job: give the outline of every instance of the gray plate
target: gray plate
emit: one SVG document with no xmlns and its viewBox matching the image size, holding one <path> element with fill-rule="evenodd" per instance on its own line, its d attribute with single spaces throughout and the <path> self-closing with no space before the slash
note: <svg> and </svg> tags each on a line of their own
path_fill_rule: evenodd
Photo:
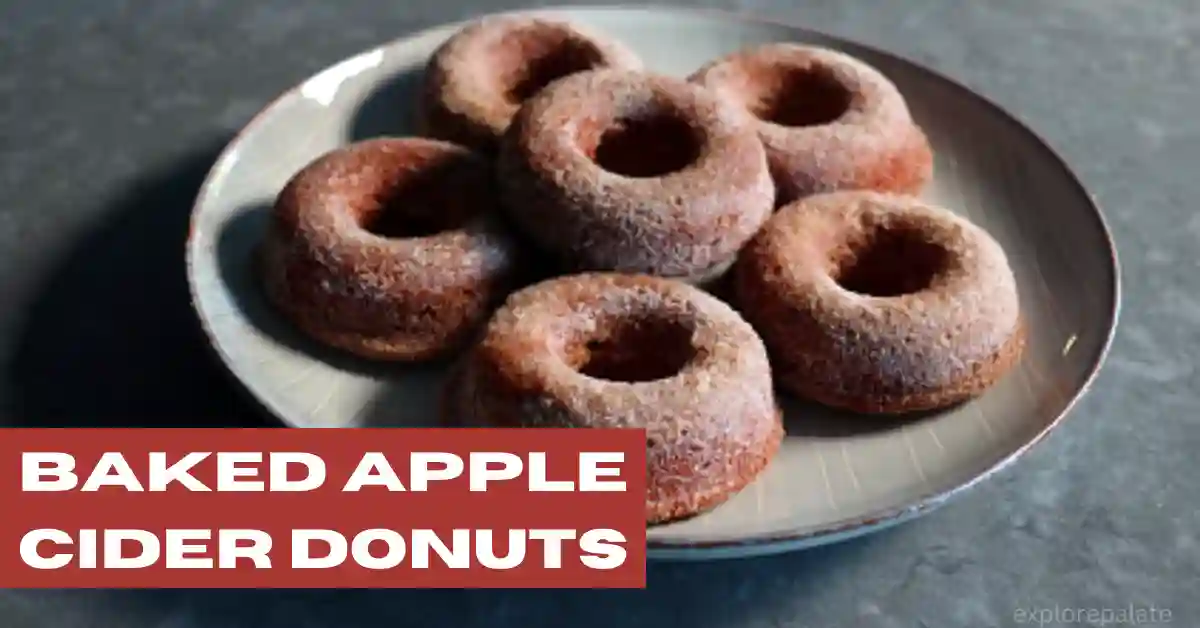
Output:
<svg viewBox="0 0 1200 628">
<path fill-rule="evenodd" d="M 810 31 L 716 13 L 664 8 L 576 8 L 541 11 L 586 24 L 624 40 L 640 53 L 653 70 L 684 76 L 707 60 L 745 46 L 778 41 L 806 42 L 842 49 L 876 66 L 898 84 L 937 150 L 936 179 L 925 195 L 966 215 L 993 233 L 1010 254 L 1031 329 L 1031 345 L 1019 368 L 983 398 L 954 410 L 897 423 L 847 416 L 787 401 L 788 437 L 777 459 L 757 482 L 713 512 L 685 522 L 653 528 L 648 536 L 652 558 L 708 558 L 754 555 L 813 546 L 874 531 L 920 515 L 1011 462 L 1058 423 L 1093 379 L 1114 334 L 1119 302 L 1119 277 L 1113 244 L 1097 207 L 1067 167 L 1042 141 L 1004 111 L 959 84 L 895 56 Z M 406 37 L 334 65 L 280 97 L 250 123 L 217 161 L 196 203 L 187 250 L 189 278 L 195 309 L 220 359 L 258 402 L 287 424 L 298 427 L 432 426 L 443 369 L 379 366 L 330 353 L 300 337 L 265 305 L 250 274 L 249 255 L 261 234 L 267 207 L 289 176 L 319 154 L 350 141 L 385 134 L 410 134 L 412 105 L 422 66 L 433 49 L 459 26 L 448 25 Z"/>
</svg>

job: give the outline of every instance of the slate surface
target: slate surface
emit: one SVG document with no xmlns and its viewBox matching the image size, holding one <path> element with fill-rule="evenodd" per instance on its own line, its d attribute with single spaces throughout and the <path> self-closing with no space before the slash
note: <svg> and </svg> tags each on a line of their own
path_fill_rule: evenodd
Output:
<svg viewBox="0 0 1200 628">
<path fill-rule="evenodd" d="M 772 15 L 892 50 L 957 78 L 1014 111 L 1062 152 L 1105 208 L 1122 255 L 1126 293 L 1121 332 L 1105 372 L 1071 420 L 1019 464 L 932 516 L 864 540 L 794 555 L 723 563 L 651 566 L 648 592 L 0 592 L 0 626 L 83 628 L 442 626 L 606 626 L 956 628 L 1040 624 L 1026 611 L 1052 611 L 1069 625 L 1098 625 L 1076 611 L 1128 609 L 1167 609 L 1172 625 L 1200 626 L 1200 463 L 1200 391 L 1193 352 L 1200 346 L 1200 218 L 1195 201 L 1200 189 L 1200 3 L 1162 0 L 1067 0 L 1040 2 L 710 0 L 696 3 Z M 0 425 L 257 424 L 258 420 L 207 358 L 186 302 L 181 249 L 190 202 L 218 150 L 270 98 L 331 62 L 421 27 L 519 4 L 478 0 L 442 0 L 436 3 L 304 0 L 108 2 L 8 0 L 0 6 Z"/>
</svg>

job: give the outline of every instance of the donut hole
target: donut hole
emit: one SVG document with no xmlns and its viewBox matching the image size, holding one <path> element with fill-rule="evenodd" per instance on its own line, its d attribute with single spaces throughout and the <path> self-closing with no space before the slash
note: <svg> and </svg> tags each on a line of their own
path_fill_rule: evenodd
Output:
<svg viewBox="0 0 1200 628">
<path fill-rule="evenodd" d="M 599 133 L 594 146 L 585 148 L 597 165 L 611 173 L 634 178 L 645 178 L 661 176 L 678 171 L 695 162 L 700 157 L 701 143 L 695 130 L 681 115 L 672 111 L 658 111 L 645 116 L 633 116 L 617 118 Z"/>
<path fill-rule="evenodd" d="M 520 104 L 557 79 L 601 66 L 604 62 L 604 56 L 594 43 L 567 34 L 549 30 L 544 26 L 533 26 L 511 34 L 500 44 L 500 48 L 494 56 L 499 67 L 507 100 L 514 104 Z"/>
<path fill-rule="evenodd" d="M 406 202 L 388 203 L 376 211 L 365 214 L 360 225 L 370 233 L 389 239 L 403 239 L 429 237 L 450 229 L 453 225 L 445 224 L 434 215 L 413 215 L 412 205 Z"/>
<path fill-rule="evenodd" d="M 750 110 L 761 120 L 788 127 L 800 127 L 817 126 L 831 123 L 842 117 L 849 109 L 854 95 L 829 69 L 818 66 L 780 68 L 775 71 L 775 75 L 759 83 L 765 87 L 750 101 Z"/>
<path fill-rule="evenodd" d="M 951 256 L 945 248 L 929 240 L 921 230 L 907 226 L 877 227 L 866 232 L 863 237 L 848 244 L 835 261 L 834 278 L 843 289 L 866 296 L 891 297 L 915 293 L 930 287 L 935 279 L 947 268 Z"/>
<path fill-rule="evenodd" d="M 482 185 L 469 165 L 452 157 L 410 169 L 399 168 L 355 213 L 359 226 L 370 233 L 389 239 L 400 239 L 428 237 L 461 227 L 473 213 L 471 197 L 475 186 Z"/>
<path fill-rule="evenodd" d="M 677 321 L 649 319 L 619 321 L 600 330 L 602 335 L 586 339 L 571 352 L 571 366 L 582 374 L 596 379 L 628 383 L 660 380 L 676 375 L 695 357 L 696 351 L 692 343 L 692 329 Z"/>
</svg>

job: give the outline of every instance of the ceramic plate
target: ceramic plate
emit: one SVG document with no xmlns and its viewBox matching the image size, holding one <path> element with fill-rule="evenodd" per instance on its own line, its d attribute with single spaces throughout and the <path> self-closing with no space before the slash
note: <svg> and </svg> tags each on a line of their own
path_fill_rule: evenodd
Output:
<svg viewBox="0 0 1200 628">
<path fill-rule="evenodd" d="M 1119 303 L 1118 269 L 1109 232 L 1089 195 L 1055 153 L 1010 115 L 957 83 L 893 55 L 803 29 L 715 13 L 663 8 L 577 8 L 539 11 L 582 23 L 620 38 L 639 52 L 652 70 L 684 77 L 707 60 L 746 46 L 782 41 L 803 42 L 841 49 L 879 68 L 899 86 L 936 150 L 936 177 L 925 196 L 952 208 L 988 229 L 1010 253 L 1031 332 L 1031 345 L 1019 367 L 983 398 L 954 410 L 899 422 L 866 419 L 808 407 L 785 398 L 788 436 L 779 456 L 758 481 L 716 510 L 692 520 L 650 529 L 650 555 L 661 558 L 706 558 L 753 555 L 817 545 L 887 527 L 926 512 L 1010 462 L 1049 431 L 1083 393 L 1099 367 L 1114 331 Z M 380 135 L 411 134 L 415 90 L 428 55 L 460 25 L 449 25 L 408 36 L 334 65 L 281 96 L 250 123 L 217 161 L 196 203 L 187 250 L 189 277 L 195 309 L 221 361 L 259 403 L 288 425 L 299 427 L 434 426 L 437 394 L 444 375 L 442 367 L 384 367 L 333 354 L 303 339 L 266 306 L 250 273 L 250 255 L 262 233 L 268 206 L 289 176 L 321 153 L 348 142 Z"/>
</svg>

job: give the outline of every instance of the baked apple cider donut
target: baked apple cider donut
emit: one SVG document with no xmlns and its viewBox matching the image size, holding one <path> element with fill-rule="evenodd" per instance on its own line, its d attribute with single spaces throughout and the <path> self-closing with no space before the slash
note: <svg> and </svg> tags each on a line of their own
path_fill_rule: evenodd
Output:
<svg viewBox="0 0 1200 628">
<path fill-rule="evenodd" d="M 647 432 L 647 523 L 658 523 L 693 515 L 720 504 L 755 479 L 777 452 L 783 433 L 766 350 L 757 334 L 730 306 L 699 289 L 681 282 L 643 275 L 591 273 L 551 279 L 514 293 L 492 318 L 481 341 L 466 360 L 455 394 L 446 396 L 464 424 L 515 427 L 642 428 Z"/>
<path fill-rule="evenodd" d="M 701 282 L 722 272 L 773 211 L 774 190 L 761 143 L 745 115 L 705 90 L 679 79 L 647 73 L 607 69 L 576 74 L 551 85 L 521 107 L 503 141 L 499 165 L 506 209 L 525 235 L 571 270 L 641 273 Z"/>
<path fill-rule="evenodd" d="M 483 18 L 466 26 L 440 46 L 427 65 L 420 104 L 421 134 L 456 142 L 486 152 L 492 151 L 522 102 L 556 79 L 581 71 L 604 67 L 639 69 L 642 63 L 633 52 L 617 41 L 569 23 L 529 16 L 503 15 Z"/>
<path fill-rule="evenodd" d="M 735 289 L 740 309 L 761 335 L 772 355 L 776 378 L 782 388 L 827 405 L 868 413 L 894 413 L 936 409 L 964 401 L 985 391 L 1017 363 L 1026 342 L 1016 283 L 1003 249 L 986 231 L 950 211 L 910 197 L 860 191 L 816 195 L 781 208 L 741 255 L 735 271 Z"/>
<path fill-rule="evenodd" d="M 293 177 L 278 196 L 261 256 L 261 270 L 269 299 L 307 334 L 326 344 L 369 358 L 399 361 L 419 360 L 440 355 L 466 342 L 511 288 L 519 266 L 515 245 L 498 226 L 493 168 L 488 161 L 464 148 L 439 141 L 415 139 L 374 139 L 335 150 L 312 162 Z"/>
<path fill-rule="evenodd" d="M 932 178 L 933 154 L 924 134 L 911 117 L 905 101 L 897 87 L 878 70 L 846 54 L 827 49 L 797 44 L 771 44 L 714 60 L 694 73 L 690 80 L 741 106 L 755 117 L 779 190 L 779 205 L 812 194 L 850 189 L 915 194 Z"/>
</svg>

